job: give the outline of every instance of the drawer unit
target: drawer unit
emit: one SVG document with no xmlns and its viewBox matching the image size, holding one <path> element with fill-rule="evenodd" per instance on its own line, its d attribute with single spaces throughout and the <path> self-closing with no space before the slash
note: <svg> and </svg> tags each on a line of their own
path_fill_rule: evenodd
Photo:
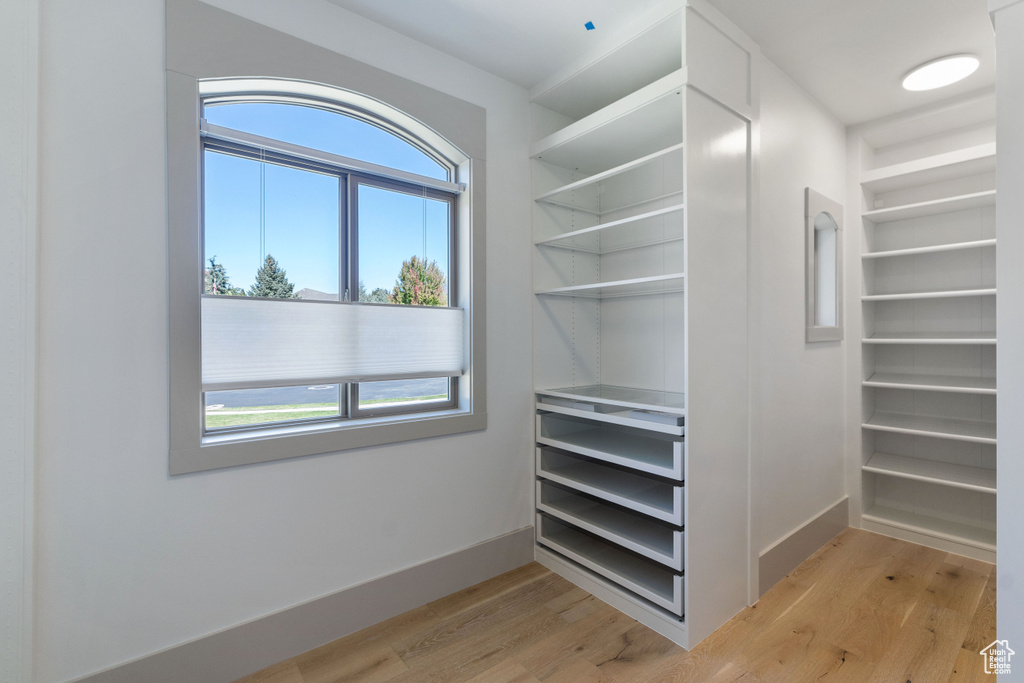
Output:
<svg viewBox="0 0 1024 683">
<path fill-rule="evenodd" d="M 684 530 L 617 506 L 610 505 L 544 480 L 536 481 L 537 509 L 550 516 L 578 527 L 618 545 L 663 564 L 676 571 L 683 571 Z"/>
<path fill-rule="evenodd" d="M 538 443 L 645 472 L 681 481 L 684 475 L 683 462 L 685 444 L 682 438 L 651 431 L 613 425 L 586 419 L 548 412 L 536 415 L 536 431 Z"/>
<path fill-rule="evenodd" d="M 680 617 L 684 615 L 684 578 L 681 574 L 634 555 L 551 517 L 538 513 L 536 521 L 537 542 L 593 572 Z"/>
<path fill-rule="evenodd" d="M 596 403 L 586 403 L 542 396 L 536 405 L 538 411 L 545 411 L 602 422 L 614 425 L 637 428 L 675 436 L 685 436 L 684 417 L 656 411 L 627 408 Z"/>
<path fill-rule="evenodd" d="M 540 447 L 536 449 L 537 459 L 537 475 L 542 478 L 672 524 L 676 526 L 684 526 L 684 486 L 680 483 L 672 483 L 644 475 L 635 474 L 566 452 L 546 447 Z"/>
</svg>

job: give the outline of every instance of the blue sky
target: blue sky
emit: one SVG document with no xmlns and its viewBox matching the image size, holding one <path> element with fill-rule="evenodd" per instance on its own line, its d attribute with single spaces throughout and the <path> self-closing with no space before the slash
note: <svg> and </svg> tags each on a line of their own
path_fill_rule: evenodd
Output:
<svg viewBox="0 0 1024 683">
<path fill-rule="evenodd" d="M 249 288 L 266 253 L 273 254 L 297 290 L 309 288 L 332 293 L 338 292 L 338 234 L 339 178 L 209 151 L 205 154 L 205 259 L 214 256 L 224 266 L 233 287 Z M 445 180 L 448 171 L 407 143 L 371 125 L 336 113 L 305 107 L 275 104 L 235 104 L 206 107 L 205 116 L 209 122 Z M 369 292 L 378 287 L 391 290 L 403 261 L 414 255 L 434 261 L 447 273 L 447 241 L 448 207 L 446 203 L 368 186 L 359 187 L 359 275 Z M 261 245 L 261 213 L 266 243 Z"/>
</svg>

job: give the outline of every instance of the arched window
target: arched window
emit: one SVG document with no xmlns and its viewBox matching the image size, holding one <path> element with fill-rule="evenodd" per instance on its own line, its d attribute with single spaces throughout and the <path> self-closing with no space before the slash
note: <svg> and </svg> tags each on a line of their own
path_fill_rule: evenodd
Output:
<svg viewBox="0 0 1024 683">
<path fill-rule="evenodd" d="M 371 97 L 326 85 L 290 79 L 199 79 L 199 241 L 195 268 L 200 315 L 202 443 L 215 443 L 368 424 L 424 415 L 466 412 L 471 395 L 459 382 L 469 368 L 472 336 L 467 321 L 466 251 L 460 251 L 460 234 L 466 235 L 469 158 L 427 125 Z"/>
</svg>

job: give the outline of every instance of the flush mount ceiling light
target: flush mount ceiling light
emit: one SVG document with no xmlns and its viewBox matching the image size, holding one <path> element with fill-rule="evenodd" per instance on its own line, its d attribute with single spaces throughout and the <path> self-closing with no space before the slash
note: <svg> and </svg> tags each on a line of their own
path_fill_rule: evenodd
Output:
<svg viewBox="0 0 1024 683">
<path fill-rule="evenodd" d="M 967 54 L 958 54 L 940 58 L 926 63 L 915 68 L 904 77 L 902 84 L 906 90 L 915 91 L 931 90 L 949 85 L 964 79 L 976 71 L 980 63 L 978 56 Z"/>
</svg>

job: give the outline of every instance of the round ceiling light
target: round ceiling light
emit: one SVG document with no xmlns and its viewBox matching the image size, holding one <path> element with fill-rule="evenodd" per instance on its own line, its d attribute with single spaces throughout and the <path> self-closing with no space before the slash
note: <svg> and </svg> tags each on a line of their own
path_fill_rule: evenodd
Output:
<svg viewBox="0 0 1024 683">
<path fill-rule="evenodd" d="M 976 71 L 980 64 L 980 60 L 977 56 L 969 54 L 958 54 L 936 59 L 915 68 L 904 77 L 902 84 L 906 90 L 915 91 L 923 91 L 943 87 L 959 81 L 969 76 Z"/>
</svg>

